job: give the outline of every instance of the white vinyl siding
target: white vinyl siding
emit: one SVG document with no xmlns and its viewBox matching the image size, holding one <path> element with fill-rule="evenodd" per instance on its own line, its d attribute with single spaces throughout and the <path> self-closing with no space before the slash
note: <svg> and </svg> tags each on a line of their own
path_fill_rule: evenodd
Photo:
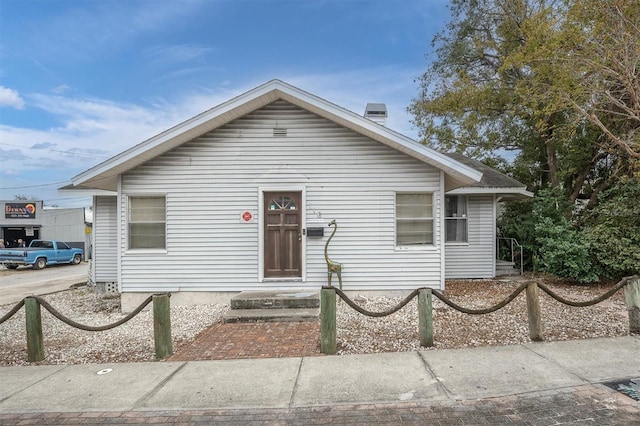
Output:
<svg viewBox="0 0 640 426">
<path fill-rule="evenodd" d="M 283 101 L 277 101 L 191 141 L 123 175 L 120 183 L 123 196 L 166 193 L 166 253 L 122 252 L 122 291 L 235 291 L 251 289 L 283 289 L 292 284 L 260 282 L 260 230 L 262 218 L 246 223 L 239 219 L 243 211 L 260 212 L 260 192 L 265 189 L 305 189 L 303 226 L 320 218 L 325 226 L 325 237 L 303 237 L 303 254 L 306 273 L 298 287 L 318 288 L 326 283 L 326 265 L 323 253 L 325 243 L 331 231 L 326 225 L 334 218 L 338 224 L 338 230 L 328 249 L 331 259 L 344 264 L 343 279 L 347 290 L 380 290 L 411 289 L 424 286 L 439 287 L 441 275 L 440 217 L 434 217 L 434 245 L 427 251 L 395 251 L 395 193 L 400 192 L 433 193 L 434 211 L 438 211 L 441 187 L 439 170 L 327 120 Z M 125 202 L 121 206 L 121 217 L 126 217 Z M 122 236 L 121 247 L 126 248 L 126 241 Z"/>
<path fill-rule="evenodd" d="M 118 245 L 117 230 L 117 197 L 113 196 L 97 196 L 94 199 L 93 233 L 92 258 L 93 281 L 97 283 L 110 283 L 117 282 L 118 261 L 117 252 Z"/>
<path fill-rule="evenodd" d="M 492 278 L 495 274 L 495 230 L 494 199 L 493 195 L 468 196 L 467 208 L 468 244 L 445 244 L 445 278 L 449 279 L 458 278 Z"/>
</svg>

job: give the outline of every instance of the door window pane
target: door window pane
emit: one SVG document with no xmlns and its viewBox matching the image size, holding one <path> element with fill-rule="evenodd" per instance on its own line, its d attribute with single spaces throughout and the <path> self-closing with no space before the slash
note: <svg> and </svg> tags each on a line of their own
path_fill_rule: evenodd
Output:
<svg viewBox="0 0 640 426">
<path fill-rule="evenodd" d="M 285 196 L 280 196 L 271 200 L 269 204 L 269 210 L 296 210 L 297 208 L 295 202 L 292 198 Z"/>
</svg>

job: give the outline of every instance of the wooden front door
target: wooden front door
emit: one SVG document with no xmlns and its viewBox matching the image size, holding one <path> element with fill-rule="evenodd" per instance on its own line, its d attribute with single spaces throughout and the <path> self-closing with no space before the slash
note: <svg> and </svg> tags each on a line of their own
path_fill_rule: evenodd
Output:
<svg viewBox="0 0 640 426">
<path fill-rule="evenodd" d="M 301 226 L 301 192 L 264 192 L 264 225 L 265 229 L 264 266 L 264 278 L 293 277 L 301 277 L 301 243 L 302 239 Z"/>
</svg>

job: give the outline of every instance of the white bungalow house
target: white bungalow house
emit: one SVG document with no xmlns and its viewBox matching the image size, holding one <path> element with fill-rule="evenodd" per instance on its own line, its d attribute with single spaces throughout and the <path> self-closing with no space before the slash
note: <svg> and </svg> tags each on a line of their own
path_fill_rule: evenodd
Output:
<svg viewBox="0 0 640 426">
<path fill-rule="evenodd" d="M 237 292 L 248 290 L 292 290 L 317 289 L 328 283 L 324 249 L 333 229 L 326 225 L 336 219 L 338 228 L 328 248 L 329 258 L 343 264 L 344 291 L 402 292 L 425 286 L 442 289 L 446 278 L 486 278 L 495 276 L 496 206 L 501 199 L 530 195 L 520 183 L 465 157 L 437 152 L 380 124 L 384 111 L 380 106 L 367 118 L 278 80 L 272 80 L 159 134 L 72 178 L 72 184 L 64 190 L 94 190 L 93 257 L 92 280 L 107 289 L 121 291 L 123 311 L 155 292 L 172 292 L 172 303 L 206 303 L 224 301 Z"/>
</svg>

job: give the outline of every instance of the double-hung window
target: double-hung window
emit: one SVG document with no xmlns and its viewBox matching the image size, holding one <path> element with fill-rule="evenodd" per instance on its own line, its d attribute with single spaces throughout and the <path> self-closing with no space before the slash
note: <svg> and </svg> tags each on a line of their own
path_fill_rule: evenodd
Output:
<svg viewBox="0 0 640 426">
<path fill-rule="evenodd" d="M 433 200 L 433 193 L 396 193 L 396 246 L 419 246 L 432 245 L 434 241 Z"/>
<path fill-rule="evenodd" d="M 445 197 L 446 242 L 453 243 L 468 243 L 468 230 L 467 207 L 467 196 L 455 195 Z"/>
<path fill-rule="evenodd" d="M 128 199 L 128 243 L 130 249 L 166 249 L 166 196 L 130 196 Z"/>
</svg>

